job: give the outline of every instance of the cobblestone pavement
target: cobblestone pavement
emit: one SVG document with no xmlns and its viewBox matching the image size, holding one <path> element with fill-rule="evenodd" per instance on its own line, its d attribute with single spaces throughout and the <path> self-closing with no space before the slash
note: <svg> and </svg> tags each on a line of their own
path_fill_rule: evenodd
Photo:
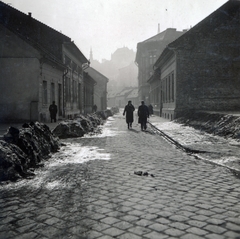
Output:
<svg viewBox="0 0 240 239">
<path fill-rule="evenodd" d="M 192 239 L 209 238 L 207 239 L 240 238 L 240 180 L 225 169 L 196 159 L 171 145 L 160 137 L 149 130 L 141 133 L 139 126 L 134 125 L 132 130 L 128 130 L 124 119 L 117 114 L 108 126 L 117 135 L 110 137 L 83 138 L 71 140 L 83 145 L 96 146 L 104 150 L 105 154 L 110 154 L 111 160 L 95 160 L 82 164 L 67 164 L 50 169 L 46 173 L 45 181 L 37 185 L 31 185 L 31 179 L 24 184 L 16 184 L 4 185 L 0 187 L 0 239 L 15 238 L 19 239 L 40 238 L 46 239 L 61 238 L 90 238 L 106 239 L 110 238 L 129 239 L 147 238 L 154 239 L 168 239 L 173 238 Z M 149 176 L 141 176 L 134 174 L 134 171 L 148 172 Z M 47 187 L 45 187 L 57 179 L 59 183 L 57 187 Z M 36 182 L 37 178 L 32 182 Z"/>
</svg>

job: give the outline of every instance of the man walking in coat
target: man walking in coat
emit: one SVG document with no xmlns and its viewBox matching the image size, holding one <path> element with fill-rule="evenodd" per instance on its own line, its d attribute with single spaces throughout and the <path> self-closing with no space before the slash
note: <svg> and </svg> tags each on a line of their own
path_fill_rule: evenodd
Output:
<svg viewBox="0 0 240 239">
<path fill-rule="evenodd" d="M 144 129 L 145 131 L 147 127 L 146 122 L 147 124 L 147 118 L 149 118 L 149 112 L 148 108 L 144 103 L 144 101 L 141 101 L 141 104 L 138 109 L 138 114 L 139 120 L 137 121 L 141 124 L 141 128 L 142 132 Z"/>
<path fill-rule="evenodd" d="M 135 109 L 131 102 L 132 101 L 128 101 L 128 103 L 125 107 L 124 109 L 123 116 L 124 116 L 126 112 L 126 122 L 128 126 L 128 130 L 130 128 L 132 128 L 132 124 L 134 120 L 133 113 Z"/>
<path fill-rule="evenodd" d="M 54 122 L 56 122 L 56 117 L 58 109 L 57 108 L 57 104 L 56 106 L 55 102 L 54 100 L 50 106 L 49 105 L 49 109 L 51 120 L 51 124 L 54 119 Z"/>
</svg>

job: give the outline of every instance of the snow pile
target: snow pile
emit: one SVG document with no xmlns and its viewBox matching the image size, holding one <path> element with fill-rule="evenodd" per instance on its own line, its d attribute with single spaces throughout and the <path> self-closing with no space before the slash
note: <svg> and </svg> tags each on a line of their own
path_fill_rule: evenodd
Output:
<svg viewBox="0 0 240 239">
<path fill-rule="evenodd" d="M 59 123 L 53 131 L 53 133 L 57 136 L 62 139 L 79 137 L 83 137 L 85 134 L 92 133 L 98 131 L 98 126 L 103 124 L 104 120 L 113 115 L 113 114 L 111 110 L 107 110 L 103 111 L 99 111 L 93 114 L 81 115 L 77 116 L 75 119 L 71 120 L 66 120 Z"/>
<path fill-rule="evenodd" d="M 194 154 L 199 158 L 212 162 L 222 166 L 227 167 L 235 171 L 240 171 L 240 145 L 239 134 L 240 126 L 239 122 L 240 118 L 236 116 L 228 115 L 204 113 L 202 112 L 195 114 L 180 118 L 174 121 L 168 122 L 157 122 L 151 123 L 156 127 L 161 130 L 180 144 L 189 149 L 202 151 L 202 153 Z"/>
<path fill-rule="evenodd" d="M 15 181 L 20 178 L 25 177 L 33 176 L 32 169 L 42 165 L 42 161 L 50 156 L 51 153 L 57 152 L 60 148 L 60 143 L 59 138 L 71 138 L 80 137 L 90 133 L 94 134 L 102 132 L 98 126 L 102 125 L 105 119 L 113 115 L 112 110 L 104 110 L 106 111 L 101 111 L 94 114 L 84 115 L 80 115 L 73 120 L 62 121 L 52 132 L 47 125 L 38 122 L 24 123 L 21 129 L 10 127 L 4 136 L 4 140 L 0 140 L 0 181 L 5 181 L 10 180 Z M 89 160 L 89 156 L 90 152 L 96 153 L 89 149 L 81 149 L 75 152 L 75 158 L 72 158 L 72 162 L 80 159 L 84 161 Z M 109 155 L 102 155 L 104 158 L 109 159 Z M 93 154 L 90 159 L 94 159 Z"/>
<path fill-rule="evenodd" d="M 47 125 L 37 122 L 32 122 L 23 124 L 23 128 L 19 129 L 18 128 L 10 127 L 7 132 L 4 136 L 4 140 L 0 140 L 0 181 L 12 180 L 16 180 L 22 177 L 32 176 L 34 174 L 28 169 L 36 167 L 40 164 L 42 160 L 48 158 L 51 153 L 57 151 L 60 147 L 59 139 L 53 135 L 51 131 Z"/>
<path fill-rule="evenodd" d="M 214 135 L 223 136 L 221 137 L 229 138 L 240 139 L 240 117 L 229 114 L 218 113 L 204 112 L 194 112 L 196 113 L 187 114 L 183 117 L 176 119 L 176 122 L 189 126 L 193 127 L 196 129 L 198 129 Z"/>
</svg>

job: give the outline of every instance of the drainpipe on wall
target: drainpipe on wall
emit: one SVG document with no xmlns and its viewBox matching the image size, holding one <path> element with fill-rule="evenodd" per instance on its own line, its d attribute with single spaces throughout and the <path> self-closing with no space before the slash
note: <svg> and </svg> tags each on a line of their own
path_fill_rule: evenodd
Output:
<svg viewBox="0 0 240 239">
<path fill-rule="evenodd" d="M 40 81 L 42 81 L 38 83 L 41 84 L 41 91 L 40 89 L 39 94 L 41 94 L 43 85 L 43 64 L 45 64 L 46 60 L 46 59 L 43 55 L 43 57 L 39 59 L 40 69 Z M 38 120 L 41 122 L 46 122 L 46 114 L 44 114 L 42 107 L 43 103 L 43 99 L 42 98 L 41 109 L 40 107 L 40 103 L 38 106 Z M 37 96 L 40 97 L 40 96 L 41 95 Z"/>
</svg>

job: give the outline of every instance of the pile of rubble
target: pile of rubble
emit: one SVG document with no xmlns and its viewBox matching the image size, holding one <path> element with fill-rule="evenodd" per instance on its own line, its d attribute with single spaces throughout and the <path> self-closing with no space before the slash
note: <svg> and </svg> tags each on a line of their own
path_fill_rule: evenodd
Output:
<svg viewBox="0 0 240 239">
<path fill-rule="evenodd" d="M 110 110 L 107 110 L 103 111 L 99 111 L 93 114 L 84 115 L 80 115 L 74 119 L 72 120 L 66 120 L 59 123 L 53 131 L 53 133 L 61 139 L 68 138 L 81 137 L 88 133 L 92 133 L 97 130 L 98 130 L 97 126 L 101 125 L 107 118 L 113 115 L 112 111 Z"/>
<path fill-rule="evenodd" d="M 96 131 L 99 127 L 108 117 L 113 115 L 112 110 L 106 110 L 87 115 L 79 115 L 75 120 L 68 120 L 60 122 L 56 128 L 52 132 L 48 126 L 42 123 L 36 122 L 27 123 L 23 124 L 21 129 L 10 127 L 7 131 L 2 140 L 0 140 L 0 181 L 5 181 L 9 180 L 14 181 L 20 178 L 30 177 L 34 175 L 33 170 L 35 168 L 43 165 L 43 160 L 44 160 L 50 157 L 51 153 L 57 152 L 60 148 L 61 144 L 59 138 L 80 137 L 87 133 Z"/>
<path fill-rule="evenodd" d="M 30 169 L 36 167 L 40 165 L 42 160 L 49 157 L 50 153 L 55 152 L 60 148 L 59 140 L 51 131 L 47 125 L 37 122 L 32 122 L 23 124 L 21 129 L 10 127 L 7 132 L 4 136 L 3 140 L 0 140 L 0 181 L 12 180 L 16 180 L 22 177 L 28 177 L 34 175 Z"/>
<path fill-rule="evenodd" d="M 114 114 L 119 113 L 119 107 L 116 106 L 111 108 L 111 112 Z"/>
<path fill-rule="evenodd" d="M 181 117 L 175 120 L 175 122 L 184 124 L 192 127 L 196 129 L 204 131 L 208 133 L 228 138 L 240 139 L 240 117 L 229 114 L 216 113 L 206 112 L 194 112 L 196 113 L 187 114 L 183 117 Z"/>
</svg>

